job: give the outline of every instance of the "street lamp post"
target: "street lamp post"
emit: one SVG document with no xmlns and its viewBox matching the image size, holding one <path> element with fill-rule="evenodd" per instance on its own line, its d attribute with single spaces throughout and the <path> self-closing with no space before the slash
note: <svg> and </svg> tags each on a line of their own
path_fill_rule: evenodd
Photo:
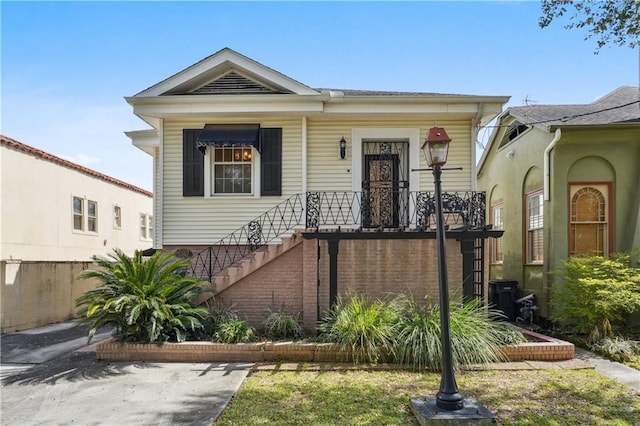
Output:
<svg viewBox="0 0 640 426">
<path fill-rule="evenodd" d="M 449 411 L 459 410 L 463 408 L 463 397 L 458 390 L 453 370 L 450 331 L 450 318 L 446 260 L 446 253 L 444 217 L 442 203 L 441 179 L 442 167 L 447 162 L 448 148 L 451 140 L 443 128 L 434 127 L 429 130 L 423 148 L 428 164 L 432 169 L 434 180 L 437 223 L 436 232 L 436 237 L 438 248 L 439 298 L 441 327 L 442 367 L 440 387 L 436 397 L 436 404 L 438 408 Z"/>
</svg>

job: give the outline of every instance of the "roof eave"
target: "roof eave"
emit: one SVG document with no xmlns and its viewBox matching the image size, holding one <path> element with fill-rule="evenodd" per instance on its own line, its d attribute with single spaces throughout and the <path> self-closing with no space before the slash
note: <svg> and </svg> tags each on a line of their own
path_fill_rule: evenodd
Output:
<svg viewBox="0 0 640 426">
<path fill-rule="evenodd" d="M 489 142 L 487 146 L 486 146 L 476 167 L 476 176 L 480 176 L 483 167 L 490 151 L 491 151 L 500 128 L 502 121 L 508 116 L 512 114 L 509 108 L 497 115 L 496 120 L 496 124 L 493 129 L 489 138 Z"/>
<path fill-rule="evenodd" d="M 156 147 L 157 149 L 160 146 L 158 133 L 156 129 L 144 129 L 146 130 L 128 131 L 124 134 L 129 137 L 132 141 L 132 145 L 150 155 L 154 156 Z"/>
<path fill-rule="evenodd" d="M 620 122 L 618 123 L 610 123 L 588 124 L 552 124 L 548 126 L 549 132 L 553 132 L 558 128 L 569 131 L 574 130 L 592 130 L 596 128 L 603 130 L 611 129 L 611 130 L 623 128 L 628 128 L 632 129 L 636 128 L 640 128 L 640 122 Z"/>
</svg>

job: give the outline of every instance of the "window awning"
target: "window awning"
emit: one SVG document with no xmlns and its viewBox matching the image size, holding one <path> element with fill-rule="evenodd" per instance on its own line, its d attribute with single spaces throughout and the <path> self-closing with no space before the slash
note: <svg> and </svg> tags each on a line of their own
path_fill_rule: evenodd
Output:
<svg viewBox="0 0 640 426">
<path fill-rule="evenodd" d="M 196 140 L 196 148 L 204 154 L 207 146 L 252 146 L 259 151 L 259 146 L 260 124 L 206 124 L 200 133 Z"/>
</svg>

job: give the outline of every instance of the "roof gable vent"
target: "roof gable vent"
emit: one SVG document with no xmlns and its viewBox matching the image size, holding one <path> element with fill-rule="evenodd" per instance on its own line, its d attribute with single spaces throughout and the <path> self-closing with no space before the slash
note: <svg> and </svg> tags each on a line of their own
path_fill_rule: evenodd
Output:
<svg viewBox="0 0 640 426">
<path fill-rule="evenodd" d="M 506 145 L 513 140 L 517 138 L 528 130 L 532 128 L 531 126 L 516 121 L 516 122 L 508 127 L 499 145 L 499 149 Z"/>
<path fill-rule="evenodd" d="M 223 95 L 246 94 L 283 94 L 284 92 L 257 82 L 242 75 L 234 71 L 230 71 L 222 76 L 187 93 L 181 94 L 198 95 Z"/>
</svg>

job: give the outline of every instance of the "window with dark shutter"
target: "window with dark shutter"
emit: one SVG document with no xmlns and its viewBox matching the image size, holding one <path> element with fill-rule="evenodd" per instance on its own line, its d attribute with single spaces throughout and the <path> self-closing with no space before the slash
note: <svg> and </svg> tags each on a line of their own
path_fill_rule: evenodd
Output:
<svg viewBox="0 0 640 426">
<path fill-rule="evenodd" d="M 183 129 L 183 196 L 204 196 L 204 155 L 197 149 L 196 140 L 202 129 Z"/>
<path fill-rule="evenodd" d="M 261 157 L 261 195 L 281 195 L 282 187 L 282 128 L 261 128 L 261 135 L 260 145 Z"/>
</svg>

